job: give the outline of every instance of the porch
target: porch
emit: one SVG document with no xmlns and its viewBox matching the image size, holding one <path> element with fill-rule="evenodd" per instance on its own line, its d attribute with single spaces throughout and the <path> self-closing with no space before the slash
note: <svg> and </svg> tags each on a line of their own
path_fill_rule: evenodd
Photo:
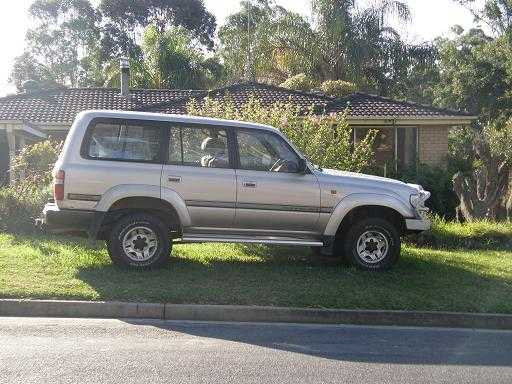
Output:
<svg viewBox="0 0 512 384">
<path fill-rule="evenodd" d="M 0 124 L 0 186 L 8 184 L 13 178 L 10 171 L 11 167 L 11 161 L 20 150 L 26 145 L 31 144 L 47 137 L 46 133 L 35 127 L 25 122 L 17 121 L 2 121 Z"/>
</svg>

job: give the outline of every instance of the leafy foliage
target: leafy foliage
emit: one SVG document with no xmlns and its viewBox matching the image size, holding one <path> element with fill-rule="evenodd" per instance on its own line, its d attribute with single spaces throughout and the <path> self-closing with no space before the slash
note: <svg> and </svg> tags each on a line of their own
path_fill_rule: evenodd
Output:
<svg viewBox="0 0 512 384">
<path fill-rule="evenodd" d="M 252 98 L 238 110 L 230 97 L 226 95 L 225 99 L 215 100 L 207 98 L 200 103 L 193 101 L 188 106 L 188 113 L 192 115 L 214 117 L 235 120 L 247 121 L 270 125 L 279 128 L 313 163 L 323 167 L 359 172 L 369 165 L 373 156 L 372 145 L 377 131 L 370 131 L 367 136 L 353 147 L 351 139 L 353 130 L 348 126 L 345 114 L 337 114 L 318 116 L 310 110 L 303 113 L 300 108 L 291 103 L 277 103 L 268 107 L 264 106 L 256 99 Z"/>
<path fill-rule="evenodd" d="M 131 59 L 131 86 L 143 88 L 163 88 L 196 89 L 208 87 L 215 84 L 223 75 L 222 66 L 216 57 L 206 58 L 202 51 L 194 44 L 192 35 L 182 27 L 173 27 L 161 33 L 155 25 L 150 25 L 145 29 L 140 47 L 142 56 Z M 117 61 L 112 61 L 106 71 L 106 85 L 119 87 L 119 71 Z"/>
<path fill-rule="evenodd" d="M 439 167 L 433 167 L 423 164 L 406 168 L 399 176 L 400 179 L 408 182 L 422 185 L 427 190 L 433 194 L 427 202 L 427 206 L 431 209 L 434 214 L 447 219 L 451 219 L 455 217 L 455 210 L 458 204 L 458 200 L 453 190 L 452 181 L 453 172 L 449 170 Z"/>
<path fill-rule="evenodd" d="M 37 232 L 36 219 L 41 216 L 42 209 L 49 196 L 49 192 L 41 190 L 33 191 L 29 193 L 25 192 L 22 193 L 18 188 L 11 187 L 0 188 L 0 231 L 19 233 L 28 233 Z"/>
<path fill-rule="evenodd" d="M 481 30 L 477 29 L 461 34 L 454 40 L 443 39 L 438 41 L 440 56 L 440 81 L 434 88 L 435 102 L 441 106 L 462 110 L 467 110 L 476 115 L 480 115 L 484 124 L 496 119 L 506 119 L 512 106 L 512 97 L 509 90 L 512 86 L 512 52 L 506 39 L 500 38 L 494 40 L 489 37 Z"/>
<path fill-rule="evenodd" d="M 321 84 L 320 89 L 326 94 L 330 96 L 337 97 L 343 97 L 355 92 L 357 88 L 355 84 L 346 81 L 340 80 L 327 80 Z"/>
<path fill-rule="evenodd" d="M 286 79 L 280 86 L 286 88 L 294 90 L 303 91 L 311 91 L 316 85 L 315 81 L 305 74 L 301 73 Z"/>
<path fill-rule="evenodd" d="M 136 38 L 131 36 L 130 32 L 137 28 L 144 28 L 151 24 L 161 33 L 173 27 L 179 26 L 191 32 L 203 44 L 209 49 L 213 49 L 213 42 L 212 38 L 216 27 L 215 18 L 211 13 L 206 10 L 203 0 L 102 0 L 99 9 L 102 13 L 112 24 L 113 28 L 117 27 L 119 35 L 125 34 L 127 40 L 132 39 L 131 44 L 136 44 Z M 122 49 L 126 47 L 118 47 Z"/>
<path fill-rule="evenodd" d="M 16 155 L 12 161 L 12 171 L 15 178 L 23 175 L 17 183 L 15 188 L 21 193 L 47 189 L 52 181 L 52 170 L 60 152 L 63 144 L 61 141 L 53 140 L 45 140 L 25 147 Z"/>
<path fill-rule="evenodd" d="M 25 147 L 12 161 L 13 175 L 17 180 L 13 185 L 0 189 L 0 231 L 29 233 L 38 231 L 35 220 L 40 216 L 44 205 L 51 195 L 52 170 L 62 146 L 62 141 L 46 140 Z"/>
<path fill-rule="evenodd" d="M 342 80 L 354 83 L 361 89 L 371 89 L 386 95 L 406 96 L 410 92 L 417 94 L 417 80 L 411 73 L 420 72 L 424 81 L 434 65 L 434 47 L 427 45 L 413 46 L 405 44 L 387 22 L 389 17 L 397 18 L 406 23 L 410 17 L 409 10 L 404 2 L 392 0 L 381 0 L 366 8 L 362 7 L 360 1 L 324 0 L 312 0 L 314 23 L 310 22 L 301 16 L 276 5 L 269 1 L 262 0 L 255 4 L 242 2 L 242 11 L 230 16 L 218 32 L 221 44 L 220 52 L 229 75 L 234 78 L 246 78 L 272 82 L 278 84 L 298 74 L 304 74 L 319 83 L 328 80 Z"/>
<path fill-rule="evenodd" d="M 139 35 L 149 27 L 159 33 L 149 31 L 149 35 L 158 35 L 157 41 L 174 39 L 174 61 L 169 61 L 183 72 L 194 69 L 194 59 L 201 59 L 203 66 L 208 66 L 208 70 L 216 70 L 219 65 L 218 61 L 205 59 L 198 54 L 200 47 L 213 48 L 212 36 L 215 29 L 215 19 L 205 8 L 202 0 L 125 0 L 121 1 L 103 0 L 98 7 L 93 6 L 89 0 L 35 0 L 29 11 L 35 22 L 34 27 L 29 30 L 26 37 L 27 45 L 24 53 L 17 58 L 11 74 L 11 79 L 21 91 L 26 80 L 34 80 L 43 88 L 63 86 L 100 86 L 108 83 L 113 61 L 128 54 L 134 61 L 142 61 L 143 66 L 151 66 L 143 61 L 144 57 L 151 56 L 151 52 L 143 52 L 144 48 L 149 49 L 148 44 L 141 46 L 140 41 L 145 40 L 147 44 L 151 37 Z M 187 42 L 181 42 L 174 34 L 187 35 Z M 191 54 L 183 57 L 183 44 L 191 50 Z M 166 48 L 166 54 L 173 50 L 167 45 L 162 43 Z M 160 72 L 165 72 L 167 68 L 160 68 Z M 193 49 L 192 42 L 196 45 Z"/>
</svg>

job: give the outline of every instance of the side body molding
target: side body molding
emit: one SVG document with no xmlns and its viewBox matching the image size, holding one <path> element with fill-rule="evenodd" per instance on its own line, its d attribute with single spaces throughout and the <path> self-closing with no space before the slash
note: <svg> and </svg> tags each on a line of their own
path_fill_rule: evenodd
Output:
<svg viewBox="0 0 512 384">
<path fill-rule="evenodd" d="M 393 209 L 399 213 L 405 218 L 411 218 L 415 216 L 413 209 L 398 199 L 390 195 L 369 193 L 355 193 L 344 197 L 336 206 L 328 222 L 324 232 L 324 236 L 335 236 L 339 226 L 346 215 L 355 208 L 363 206 L 380 206 Z"/>
<path fill-rule="evenodd" d="M 160 189 L 160 186 L 152 185 L 122 184 L 112 188 L 103 194 L 101 199 L 95 207 L 96 211 L 106 212 L 116 202 L 124 198 L 137 197 L 150 197 L 162 200 L 172 205 L 176 211 L 183 227 L 191 226 L 191 221 L 189 213 L 185 203 L 181 196 L 171 189 L 165 188 Z"/>
</svg>

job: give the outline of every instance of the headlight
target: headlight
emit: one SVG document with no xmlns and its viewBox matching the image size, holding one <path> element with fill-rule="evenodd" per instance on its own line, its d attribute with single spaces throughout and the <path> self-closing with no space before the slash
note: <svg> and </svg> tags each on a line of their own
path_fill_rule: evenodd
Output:
<svg viewBox="0 0 512 384">
<path fill-rule="evenodd" d="M 420 190 L 418 194 L 412 194 L 410 197 L 410 202 L 413 207 L 417 210 L 421 211 L 425 211 L 429 209 L 425 207 L 425 204 L 426 200 L 431 196 L 430 192 L 422 190 Z"/>
</svg>

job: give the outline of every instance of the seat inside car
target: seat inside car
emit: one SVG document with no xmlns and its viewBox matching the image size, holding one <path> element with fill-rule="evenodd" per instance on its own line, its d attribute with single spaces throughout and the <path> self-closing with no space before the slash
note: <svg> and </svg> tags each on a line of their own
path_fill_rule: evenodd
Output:
<svg viewBox="0 0 512 384">
<path fill-rule="evenodd" d="M 201 167 L 220 168 L 229 168 L 229 161 L 226 149 L 226 145 L 223 140 L 219 138 L 208 137 L 202 141 L 201 149 L 205 154 L 201 159 Z"/>
</svg>

